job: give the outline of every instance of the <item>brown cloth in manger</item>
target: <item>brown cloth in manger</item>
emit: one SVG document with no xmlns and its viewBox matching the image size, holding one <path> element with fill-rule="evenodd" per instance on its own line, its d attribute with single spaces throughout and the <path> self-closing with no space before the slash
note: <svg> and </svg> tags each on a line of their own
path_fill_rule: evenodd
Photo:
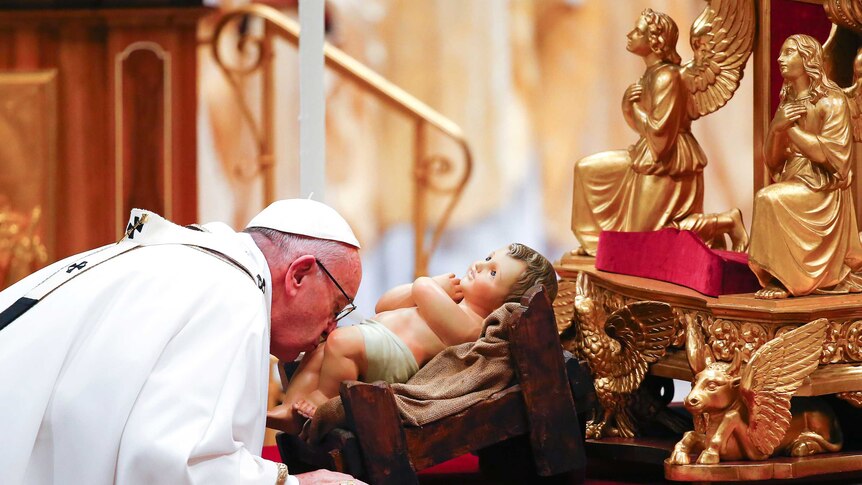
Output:
<svg viewBox="0 0 862 485">
<path fill-rule="evenodd" d="M 511 363 L 508 339 L 512 315 L 519 303 L 506 303 L 492 313 L 485 319 L 479 340 L 446 348 L 425 365 L 408 382 L 391 384 L 397 407 L 405 425 L 420 426 L 456 414 L 510 386 L 514 379 L 514 370 Z M 319 443 L 330 430 L 347 425 L 341 397 L 336 397 L 321 405 L 317 410 L 307 429 L 306 439 L 312 443 Z"/>
</svg>

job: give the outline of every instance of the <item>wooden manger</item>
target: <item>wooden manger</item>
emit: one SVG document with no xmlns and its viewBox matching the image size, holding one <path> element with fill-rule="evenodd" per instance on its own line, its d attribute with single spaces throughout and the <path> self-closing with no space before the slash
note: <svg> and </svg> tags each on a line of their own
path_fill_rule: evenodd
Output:
<svg viewBox="0 0 862 485">
<path fill-rule="evenodd" d="M 296 437 L 282 433 L 277 438 L 282 457 L 293 472 L 323 467 L 362 477 L 372 484 L 418 484 L 416 472 L 469 452 L 478 452 L 482 472 L 499 473 L 517 472 L 523 474 L 525 470 L 512 470 L 509 440 L 520 438 L 528 443 L 533 467 L 528 476 L 549 476 L 563 474 L 583 474 L 585 463 L 581 434 L 554 320 L 553 309 L 540 285 L 530 290 L 512 315 L 509 346 L 518 382 L 457 414 L 420 426 L 409 426 L 402 423 L 391 387 L 383 382 L 374 383 L 346 382 L 342 384 L 341 395 L 347 418 L 347 429 L 337 429 L 329 433 L 319 445 L 312 445 Z"/>
</svg>

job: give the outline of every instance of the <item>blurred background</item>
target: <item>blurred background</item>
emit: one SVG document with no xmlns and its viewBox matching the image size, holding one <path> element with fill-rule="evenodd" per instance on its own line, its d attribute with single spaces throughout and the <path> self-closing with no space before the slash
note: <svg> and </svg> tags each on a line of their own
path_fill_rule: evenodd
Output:
<svg viewBox="0 0 862 485">
<path fill-rule="evenodd" d="M 624 90 L 644 73 L 644 61 L 626 51 L 626 36 L 645 7 L 670 13 L 680 28 L 679 50 L 684 61 L 691 58 L 688 30 L 706 3 L 701 0 L 327 0 L 324 13 L 326 40 L 411 96 L 410 106 L 418 106 L 457 136 L 444 136 L 438 128 L 417 129 L 417 120 L 344 73 L 327 68 L 324 75 L 326 148 L 325 193 L 314 196 L 336 207 L 349 220 L 361 242 L 364 274 L 355 317 L 371 316 L 377 297 L 394 285 L 413 280 L 415 272 L 463 274 L 471 262 L 515 240 L 538 249 L 553 261 L 578 246 L 570 228 L 572 169 L 575 160 L 600 151 L 624 148 L 638 139 L 621 118 L 620 103 Z M 220 29 L 220 22 L 250 2 L 239 0 L 6 0 L 0 8 L 0 207 L 0 286 L 4 287 L 48 262 L 116 239 L 124 228 L 130 207 L 146 207 L 183 224 L 219 220 L 241 229 L 267 198 L 308 197 L 299 184 L 299 66 L 297 46 L 275 35 L 271 48 L 259 42 L 274 26 L 252 15 L 236 15 Z M 695 122 L 692 129 L 707 154 L 705 211 L 714 213 L 738 206 L 750 222 L 752 193 L 752 73 L 749 65 L 739 90 L 726 107 Z M 417 179 L 442 168 L 442 191 L 428 190 L 419 208 Z M 287 20 L 298 18 L 298 0 L 266 0 L 262 3 Z M 451 190 L 466 173 L 467 153 L 473 166 L 455 206 Z M 416 244 L 416 226 L 424 233 L 423 244 Z M 221 63 L 213 56 L 217 44 Z"/>
<path fill-rule="evenodd" d="M 553 261 L 578 245 L 570 229 L 572 168 L 576 159 L 604 150 L 624 148 L 638 139 L 624 122 L 619 108 L 623 91 L 644 73 L 643 60 L 625 51 L 626 37 L 641 11 L 648 7 L 671 14 L 680 28 L 679 51 L 685 62 L 692 57 L 688 38 L 691 24 L 705 4 L 694 0 L 487 0 L 466 2 L 447 0 L 331 0 L 326 3 L 327 40 L 461 126 L 473 156 L 473 173 L 427 268 L 430 274 L 450 272 L 463 275 L 469 263 L 514 240 L 532 246 Z M 411 122 L 329 69 L 325 74 L 326 104 L 326 200 L 348 218 L 363 246 L 363 280 L 357 299 L 361 316 L 371 316 L 378 296 L 389 287 L 412 280 L 414 256 L 410 181 L 413 136 Z M 242 167 L 255 163 L 255 149 L 222 73 L 213 64 L 209 48 L 200 48 L 200 83 L 198 168 L 200 220 L 226 220 L 239 227 L 261 208 L 261 180 Z M 693 130 L 707 155 L 705 212 L 741 207 L 747 225 L 751 218 L 752 180 L 752 75 L 748 68 L 739 91 L 726 107 L 694 123 Z M 285 42 L 276 49 L 276 190 L 278 198 L 308 196 L 299 192 L 298 52 Z M 449 139 L 430 139 L 431 147 L 458 162 L 459 154 Z M 298 16 L 295 3 L 269 1 L 289 16 Z M 215 17 L 206 17 L 200 25 L 204 39 Z M 223 0 L 219 8 L 234 8 L 246 2 Z"/>
</svg>

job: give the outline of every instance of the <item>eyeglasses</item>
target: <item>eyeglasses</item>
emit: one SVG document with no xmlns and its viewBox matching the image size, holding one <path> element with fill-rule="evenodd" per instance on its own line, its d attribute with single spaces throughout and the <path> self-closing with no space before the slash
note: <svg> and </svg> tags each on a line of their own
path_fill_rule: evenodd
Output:
<svg viewBox="0 0 862 485">
<path fill-rule="evenodd" d="M 348 296 L 341 286 L 332 275 L 319 260 L 315 259 L 318 265 L 338 289 L 349 303 L 337 314 L 335 318 L 336 322 L 340 320 L 345 317 L 356 309 L 356 305 L 354 303 L 352 298 Z"/>
</svg>

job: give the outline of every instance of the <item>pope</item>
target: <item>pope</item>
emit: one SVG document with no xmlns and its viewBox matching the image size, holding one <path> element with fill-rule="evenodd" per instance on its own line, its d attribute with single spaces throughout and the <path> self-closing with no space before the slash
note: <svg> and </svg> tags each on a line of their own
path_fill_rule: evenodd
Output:
<svg viewBox="0 0 862 485">
<path fill-rule="evenodd" d="M 326 471 L 290 476 L 286 466 L 259 458 L 263 442 L 270 352 L 285 362 L 315 348 L 323 335 L 333 330 L 339 313 L 351 305 L 361 280 L 360 245 L 346 221 L 334 210 L 319 202 L 298 199 L 277 201 L 258 214 L 241 234 L 220 223 L 180 227 L 150 212 L 134 209 L 121 241 L 67 258 L 29 276 L 0 293 L 0 434 L 0 468 L 4 483 L 146 484 L 159 483 L 302 484 L 355 482 L 347 475 Z"/>
</svg>

